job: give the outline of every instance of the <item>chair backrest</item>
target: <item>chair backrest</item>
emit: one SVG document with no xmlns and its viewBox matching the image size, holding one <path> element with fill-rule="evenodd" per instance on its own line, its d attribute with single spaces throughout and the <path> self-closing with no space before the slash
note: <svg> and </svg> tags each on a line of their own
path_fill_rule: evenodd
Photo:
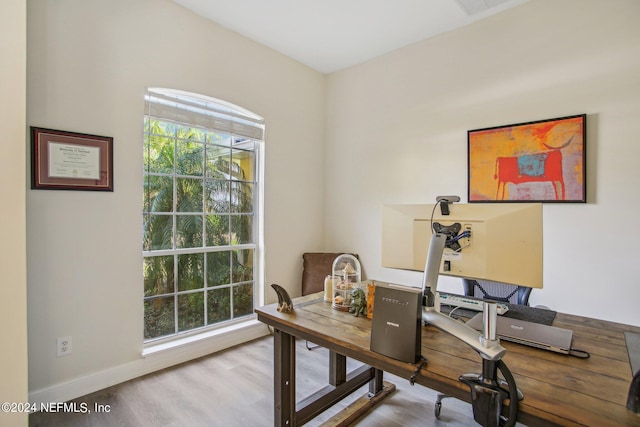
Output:
<svg viewBox="0 0 640 427">
<path fill-rule="evenodd" d="M 326 276 L 332 274 L 332 265 L 335 259 L 345 252 L 334 252 L 330 253 L 324 252 L 308 252 L 302 254 L 303 262 L 303 270 L 301 288 L 302 295 L 306 295 L 312 293 L 322 291 L 324 290 L 324 280 Z M 359 259 L 358 254 L 350 254 L 352 255 Z"/>
<path fill-rule="evenodd" d="M 521 305 L 529 305 L 529 299 L 531 288 L 498 282 L 473 280 L 469 279 L 462 279 L 464 292 L 465 296 L 470 296 L 478 298 L 487 299 Z"/>
</svg>

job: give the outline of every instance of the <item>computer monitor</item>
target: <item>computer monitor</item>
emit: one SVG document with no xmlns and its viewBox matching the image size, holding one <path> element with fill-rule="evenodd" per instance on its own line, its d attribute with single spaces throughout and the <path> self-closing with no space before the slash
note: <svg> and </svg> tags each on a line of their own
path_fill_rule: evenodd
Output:
<svg viewBox="0 0 640 427">
<path fill-rule="evenodd" d="M 470 279 L 494 281 L 535 288 L 543 287 L 542 205 L 538 203 L 484 203 L 462 204 L 455 203 L 448 206 L 449 215 L 443 215 L 437 205 L 384 205 L 383 210 L 382 265 L 386 267 L 424 271 L 432 233 L 446 234 L 447 240 L 443 253 L 439 274 Z"/>
</svg>

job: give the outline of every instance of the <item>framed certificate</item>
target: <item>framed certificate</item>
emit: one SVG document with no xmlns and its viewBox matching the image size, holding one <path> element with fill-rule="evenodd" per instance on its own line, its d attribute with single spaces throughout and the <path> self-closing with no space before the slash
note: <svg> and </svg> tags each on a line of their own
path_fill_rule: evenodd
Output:
<svg viewBox="0 0 640 427">
<path fill-rule="evenodd" d="M 69 132 L 35 127 L 31 127 L 32 189 L 86 190 L 95 191 L 113 191 L 113 138 L 109 137 Z"/>
</svg>

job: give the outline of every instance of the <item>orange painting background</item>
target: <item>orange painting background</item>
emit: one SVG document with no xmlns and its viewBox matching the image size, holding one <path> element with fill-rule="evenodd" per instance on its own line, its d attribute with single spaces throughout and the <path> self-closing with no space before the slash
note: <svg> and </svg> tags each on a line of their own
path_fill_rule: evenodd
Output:
<svg viewBox="0 0 640 427">
<path fill-rule="evenodd" d="M 497 193 L 499 180 L 495 177 L 496 171 L 496 161 L 498 157 L 508 157 L 550 152 L 549 147 L 558 148 L 570 141 L 568 146 L 561 149 L 562 157 L 562 171 L 566 194 L 563 201 L 584 201 L 584 141 L 583 128 L 585 116 L 568 117 L 549 121 L 512 125 L 504 127 L 469 131 L 469 201 L 489 201 L 502 200 Z M 553 193 L 553 182 L 534 182 L 525 184 L 506 183 L 504 200 L 555 200 Z M 517 187 L 527 186 L 526 191 Z"/>
</svg>

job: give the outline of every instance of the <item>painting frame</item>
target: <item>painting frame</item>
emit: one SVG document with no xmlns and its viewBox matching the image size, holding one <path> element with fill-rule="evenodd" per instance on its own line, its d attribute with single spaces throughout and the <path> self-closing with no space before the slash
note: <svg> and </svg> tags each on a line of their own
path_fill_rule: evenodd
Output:
<svg viewBox="0 0 640 427">
<path fill-rule="evenodd" d="M 113 192 L 113 137 L 50 129 L 31 126 L 31 189 L 60 190 L 103 191 Z"/>
<path fill-rule="evenodd" d="M 569 116 L 470 130 L 467 136 L 468 147 L 467 159 L 468 203 L 519 203 L 543 202 L 548 203 L 586 203 L 586 113 Z"/>
</svg>

